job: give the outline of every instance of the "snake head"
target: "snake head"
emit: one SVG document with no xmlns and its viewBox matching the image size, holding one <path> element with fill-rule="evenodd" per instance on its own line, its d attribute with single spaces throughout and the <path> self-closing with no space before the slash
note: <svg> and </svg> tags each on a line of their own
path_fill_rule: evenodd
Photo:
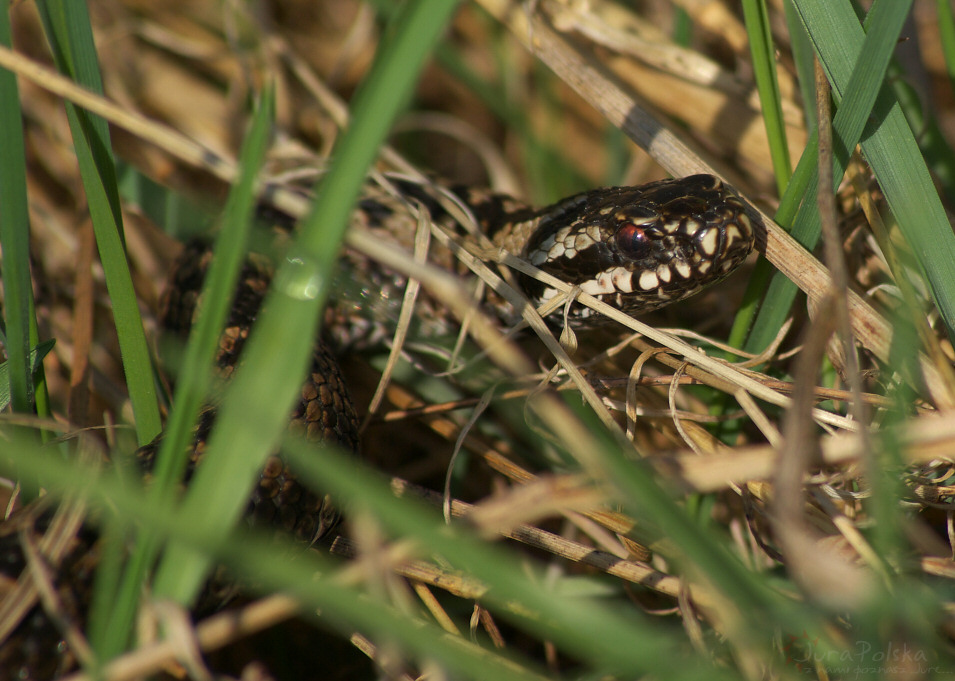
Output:
<svg viewBox="0 0 955 681">
<path fill-rule="evenodd" d="M 544 212 L 523 256 L 538 268 L 631 315 L 647 312 L 686 298 L 725 278 L 745 260 L 754 247 L 754 229 L 740 197 L 713 175 L 697 175 L 636 186 L 603 188 L 572 196 Z M 558 290 L 525 276 L 524 289 L 538 305 L 556 296 Z M 592 325 L 600 320 L 589 307 L 573 306 L 571 322 L 578 326 Z"/>
</svg>

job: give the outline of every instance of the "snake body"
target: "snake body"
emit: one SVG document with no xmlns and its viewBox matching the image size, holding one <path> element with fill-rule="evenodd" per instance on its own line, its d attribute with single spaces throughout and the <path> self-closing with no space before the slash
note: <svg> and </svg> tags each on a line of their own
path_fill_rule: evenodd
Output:
<svg viewBox="0 0 955 681">
<path fill-rule="evenodd" d="M 468 204 L 494 243 L 580 290 L 631 314 L 652 310 L 685 298 L 727 276 L 751 253 L 754 241 L 754 229 L 738 196 L 715 177 L 700 175 L 630 187 L 607 188 L 577 194 L 544 209 L 533 209 L 500 194 L 475 193 Z M 309 543 L 332 529 L 338 516 L 326 498 L 301 486 L 279 456 L 270 457 L 250 500 L 249 518 L 268 523 Z M 357 449 L 357 418 L 328 343 L 316 342 L 311 372 L 292 416 L 292 423 L 314 440 L 332 441 L 352 450 Z M 40 605 L 32 605 L 8 639 L 0 643 L 0 679 L 51 678 L 75 666 L 76 661 L 57 624 Z M 220 373 L 226 379 L 240 360 L 242 348 L 272 275 L 271 263 L 253 255 L 245 265 L 217 358 Z M 172 333 L 185 334 L 191 326 L 201 284 L 212 255 L 207 246 L 188 246 L 173 271 L 161 321 Z M 84 525 L 59 560 L 56 586 L 70 619 L 83 621 L 96 553 L 96 533 Z M 51 516 L 28 507 L 0 526 L 0 592 L 6 594 L 25 569 L 24 534 L 38 542 Z M 357 217 L 367 226 L 383 226 L 396 209 L 368 198 L 361 202 Z M 540 305 L 556 297 L 557 289 L 523 274 L 520 281 L 531 302 Z M 215 411 L 204 412 L 193 447 L 192 466 L 198 463 Z M 575 304 L 567 317 L 574 326 L 592 327 L 600 321 L 590 308 Z M 363 284 L 365 298 L 387 297 L 377 289 L 390 276 L 368 271 L 380 283 Z M 148 473 L 156 451 L 155 445 L 141 450 L 138 458 Z"/>
</svg>

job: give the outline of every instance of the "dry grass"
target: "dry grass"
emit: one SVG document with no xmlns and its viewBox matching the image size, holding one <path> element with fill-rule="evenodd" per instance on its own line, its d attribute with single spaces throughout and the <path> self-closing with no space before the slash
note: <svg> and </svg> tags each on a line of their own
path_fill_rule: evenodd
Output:
<svg viewBox="0 0 955 681">
<path fill-rule="evenodd" d="M 396 496 L 421 496 L 451 516 L 465 515 L 481 537 L 521 542 L 563 586 L 591 589 L 686 633 L 685 647 L 735 678 L 793 677 L 800 654 L 818 652 L 815 642 L 797 640 L 808 620 L 795 618 L 754 642 L 745 611 L 678 537 L 659 534 L 659 519 L 632 513 L 644 500 L 625 500 L 589 426 L 634 443 L 625 456 L 643 459 L 703 535 L 710 534 L 763 586 L 771 582 L 791 602 L 818 604 L 816 625 L 836 651 L 864 641 L 931 647 L 931 665 L 950 668 L 952 535 L 953 351 L 941 325 L 923 327 L 916 354 L 923 380 L 908 382 L 893 342 L 903 310 L 869 224 L 889 218 L 860 158 L 853 160 L 853 179 L 836 196 L 850 284 L 847 307 L 860 365 L 855 397 L 845 373 L 845 351 L 832 337 L 829 271 L 771 221 L 777 186 L 735 3 L 643 2 L 637 10 L 552 2 L 521 4 L 482 0 L 460 8 L 439 61 L 424 70 L 415 101 L 375 170 L 435 174 L 454 182 L 492 184 L 538 202 L 604 183 L 643 183 L 671 173 L 718 172 L 748 199 L 764 227 L 759 252 L 808 294 L 809 314 L 797 307 L 776 343 L 758 356 L 722 350 L 715 340 L 728 337 L 749 269 L 688 302 L 633 321 L 583 295 L 580 300 L 619 322 L 613 329 L 557 340 L 532 310 L 524 318 L 537 333 L 502 340 L 498 322 L 472 313 L 466 288 L 474 278 L 496 289 L 501 277 L 483 262 L 497 256 L 474 246 L 456 253 L 467 278 L 394 251 L 358 229 L 348 235 L 348 248 L 419 278 L 429 297 L 467 321 L 466 372 L 447 377 L 408 340 L 409 353 L 436 376 L 406 365 L 380 385 L 384 351 L 346 358 L 360 412 L 367 415 L 363 457 L 391 477 Z M 350 0 L 278 1 L 252 16 L 247 7 L 195 2 L 162 7 L 130 1 L 91 7 L 106 92 L 114 107 L 103 106 L 119 156 L 148 177 L 212 211 L 225 197 L 253 95 L 266 81 L 277 84 L 276 139 L 270 160 L 275 204 L 299 217 L 308 209 L 288 176 L 321 168 L 348 118 L 347 102 L 369 67 L 382 27 L 373 9 Z M 101 427 L 103 449 L 132 450 L 125 383 L 60 96 L 74 96 L 47 74 L 28 75 L 24 63 L 3 55 L 3 65 L 20 70 L 28 153 L 35 282 L 41 337 L 58 339 L 44 366 L 55 420 L 69 434 Z M 457 634 L 471 625 L 475 638 L 516 651 L 556 676 L 594 670 L 559 647 L 505 624 L 481 604 L 487 586 L 402 541 L 381 539 L 376 523 L 360 516 L 331 550 L 347 560 L 335 578 L 368 590 Z M 125 203 L 126 246 L 150 331 L 177 241 L 154 222 L 156 211 Z M 922 49 L 910 71 L 923 75 L 935 116 L 951 138 L 955 122 L 929 8 L 917 2 L 911 39 Z M 198 643 L 209 650 L 292 615 L 299 605 L 279 597 L 254 604 L 240 627 L 225 614 L 198 626 Z M 797 159 L 807 138 L 782 16 L 773 3 L 786 136 Z M 338 631 L 395 677 L 427 672 L 430 663 L 336 623 Z M 874 608 L 873 600 L 922 590 L 944 601 L 923 631 L 899 610 Z M 13 8 L 17 51 L 44 64 L 43 37 L 31 5 Z M 134 653 L 109 678 L 128 678 L 183 654 L 183 647 L 168 643 Z M 284 664 L 243 643 L 232 645 L 231 674 L 255 657 L 279 676 L 310 668 Z M 695 28 L 688 47 L 669 40 L 678 6 L 684 7 Z M 321 677 L 357 675 L 347 657 Z M 875 612 L 884 617 L 885 631 L 852 620 Z M 826 663 L 798 668 L 827 679 Z M 888 514 L 896 537 L 879 534 Z M 581 421 L 581 401 L 597 418 Z"/>
</svg>

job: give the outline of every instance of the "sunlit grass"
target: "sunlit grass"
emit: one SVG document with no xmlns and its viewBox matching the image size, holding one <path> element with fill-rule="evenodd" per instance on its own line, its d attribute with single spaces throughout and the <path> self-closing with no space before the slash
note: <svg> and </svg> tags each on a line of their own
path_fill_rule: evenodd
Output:
<svg viewBox="0 0 955 681">
<path fill-rule="evenodd" d="M 526 679 L 560 676 L 588 678 L 787 678 L 799 654 L 835 655 L 860 647 L 884 651 L 904 629 L 907 642 L 946 668 L 950 659 L 938 627 L 949 588 L 905 567 L 907 514 L 897 500 L 905 470 L 901 429 L 875 437 L 888 473 L 873 498 L 859 505 L 882 523 L 859 534 L 876 548 L 879 580 L 864 601 L 835 614 L 806 596 L 805 585 L 744 551 L 737 534 L 747 530 L 711 517 L 719 487 L 690 494 L 676 483 L 694 460 L 664 458 L 679 443 L 650 436 L 639 444 L 650 455 L 645 462 L 574 397 L 563 400 L 561 416 L 581 440 L 555 439 L 535 410 L 500 402 L 501 422 L 491 429 L 503 450 L 520 450 L 545 479 L 584 469 L 614 511 L 624 513 L 632 525 L 611 530 L 648 547 L 657 558 L 650 566 L 629 555 L 613 559 L 682 580 L 681 592 L 671 601 L 678 614 L 665 617 L 641 611 L 645 587 L 550 556 L 530 555 L 514 542 L 490 541 L 478 522 L 446 524 L 439 511 L 394 495 L 382 477 L 336 452 L 326 452 L 281 434 L 320 312 L 354 198 L 395 118 L 409 98 L 423 60 L 447 21 L 453 4 L 437 0 L 408 8 L 387 31 L 379 64 L 351 104 L 351 126 L 335 148 L 331 171 L 316 185 L 317 201 L 287 259 L 240 371 L 224 400 L 219 427 L 193 483 L 181 503 L 174 491 L 178 470 L 173 454 L 182 451 L 206 391 L 204 381 L 254 208 L 253 178 L 261 166 L 271 122 L 271 97 L 263 96 L 223 218 L 214 274 L 202 319 L 185 351 L 186 360 L 167 427 L 156 488 L 145 490 L 108 474 L 101 478 L 16 433 L 11 450 L 21 473 L 39 479 L 55 494 L 84 488 L 116 537 L 115 561 L 102 574 L 117 574 L 130 535 L 138 538 L 118 600 L 101 588 L 90 628 L 104 662 L 130 644 L 125 635 L 158 546 L 169 540 L 151 591 L 186 603 L 194 597 L 210 565 L 220 561 L 263 592 L 284 591 L 300 597 L 304 614 L 348 636 L 357 629 L 385 647 L 394 646 L 413 663 L 435 662 L 450 675 L 463 678 Z M 793 5 L 834 84 L 837 180 L 858 144 L 924 268 L 944 319 L 950 306 L 951 233 L 913 137 L 886 83 L 892 51 L 909 8 L 905 2 L 877 1 L 865 28 L 836 4 L 794 0 Z M 345 502 L 364 545 L 353 564 L 256 534 L 232 533 L 250 484 L 266 455 L 282 440 L 305 481 Z M 385 539 L 417 559 L 434 562 L 451 577 L 465 575 L 480 589 L 479 603 L 536 643 L 500 652 L 440 629 L 420 605 L 399 607 L 368 565 Z M 121 345 L 128 349 L 142 329 L 131 284 L 114 289 L 126 266 L 108 155 L 77 149 L 95 219 L 105 220 L 97 230 Z M 787 141 L 778 114 L 768 119 L 778 186 L 786 186 L 776 218 L 811 248 L 819 234 L 815 205 L 817 152 L 813 135 L 788 185 Z M 534 131 L 535 122 L 510 101 L 495 107 L 507 125 L 528 134 L 519 142 L 530 184 L 541 195 L 585 180 L 555 161 L 555 143 Z M 789 314 L 797 291 L 778 272 L 772 285 L 759 278 L 754 291 L 769 289 L 759 316 L 738 320 L 735 341 L 750 327 L 749 346 L 761 350 Z M 137 424 L 141 441 L 152 428 L 152 371 L 148 356 L 126 369 Z M 491 102 L 507 94 L 497 83 L 484 83 L 447 42 L 437 52 L 449 71 Z M 30 369 L 27 346 L 9 343 L 10 401 L 18 410 Z M 563 132 L 557 84 L 547 81 L 539 95 L 554 107 L 544 130 Z M 772 504 L 772 488 L 757 481 L 732 498 L 742 504 Z M 771 111 L 780 98 L 768 73 L 761 78 L 763 108 Z M 746 415 L 736 436 L 757 446 L 764 439 Z M 685 391 L 705 405 L 725 393 L 709 386 Z M 73 130 L 106 128 L 72 111 Z M 604 590 L 570 596 L 582 576 Z M 620 174 L 627 153 L 616 150 L 606 176 Z M 546 668 L 545 640 L 566 667 Z M 861 493 L 868 483 L 851 478 L 839 492 Z M 4 256 L 26 258 L 22 245 L 4 243 Z M 775 48 L 763 41 L 762 68 L 770 68 Z M 498 75 L 515 67 L 502 50 Z M 903 418 L 887 408 L 879 416 L 888 422 Z M 732 458 L 728 447 L 700 453 Z M 19 316 L 31 307 L 25 294 L 19 300 Z M 825 405 L 842 410 L 846 401 L 831 399 Z M 5 283 L 5 312 L 14 289 Z M 23 176 L 15 158 L 8 169 Z M 50 27 L 67 20 L 49 15 Z M 354 564 L 370 571 L 359 579 Z"/>
</svg>

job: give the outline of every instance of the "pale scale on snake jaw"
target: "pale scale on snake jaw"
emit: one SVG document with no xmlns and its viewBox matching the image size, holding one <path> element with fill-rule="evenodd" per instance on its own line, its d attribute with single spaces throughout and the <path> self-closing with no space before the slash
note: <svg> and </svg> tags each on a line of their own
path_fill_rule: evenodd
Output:
<svg viewBox="0 0 955 681">
<path fill-rule="evenodd" d="M 713 176 L 699 175 L 633 187 L 606 188 L 578 194 L 539 211 L 501 195 L 468 191 L 475 217 L 495 243 L 543 270 L 628 313 L 637 314 L 679 301 L 726 277 L 752 252 L 755 232 L 740 198 Z M 278 455 L 269 459 L 250 502 L 249 517 L 311 543 L 329 532 L 338 517 L 325 496 L 302 487 Z M 357 418 L 342 377 L 326 342 L 317 342 L 312 367 L 291 422 L 313 440 L 328 441 L 357 450 Z M 76 666 L 60 632 L 39 604 L 34 606 L 8 641 L 0 643 L 0 678 L 50 678 Z M 259 256 L 251 256 L 244 268 L 232 310 L 220 343 L 217 366 L 225 379 L 234 369 L 271 277 L 271 263 Z M 183 335 L 190 329 L 200 286 L 212 254 L 205 246 L 189 246 L 179 260 L 171 277 L 162 321 L 171 333 Z M 62 564 L 67 567 L 83 564 L 86 568 L 57 575 L 63 599 L 77 606 L 72 615 L 83 621 L 92 573 L 86 558 L 94 554 L 95 533 L 84 527 Z M 42 533 L 47 521 L 20 512 L 0 527 L 0 577 L 16 581 L 25 564 L 18 532 Z M 373 324 L 353 322 L 354 301 L 341 302 L 330 311 L 331 333 L 340 345 L 359 335 L 380 337 Z M 379 297 L 399 301 L 400 280 L 370 268 L 361 287 L 366 298 Z M 366 228 L 386 230 L 396 208 L 366 197 L 355 216 Z M 555 290 L 522 274 L 520 280 L 529 298 L 538 306 L 557 295 Z M 601 322 L 588 307 L 574 304 L 568 320 L 576 327 L 591 327 Z M 214 414 L 207 410 L 198 431 L 193 464 L 197 464 Z M 148 470 L 155 448 L 144 448 L 138 458 Z"/>
</svg>

